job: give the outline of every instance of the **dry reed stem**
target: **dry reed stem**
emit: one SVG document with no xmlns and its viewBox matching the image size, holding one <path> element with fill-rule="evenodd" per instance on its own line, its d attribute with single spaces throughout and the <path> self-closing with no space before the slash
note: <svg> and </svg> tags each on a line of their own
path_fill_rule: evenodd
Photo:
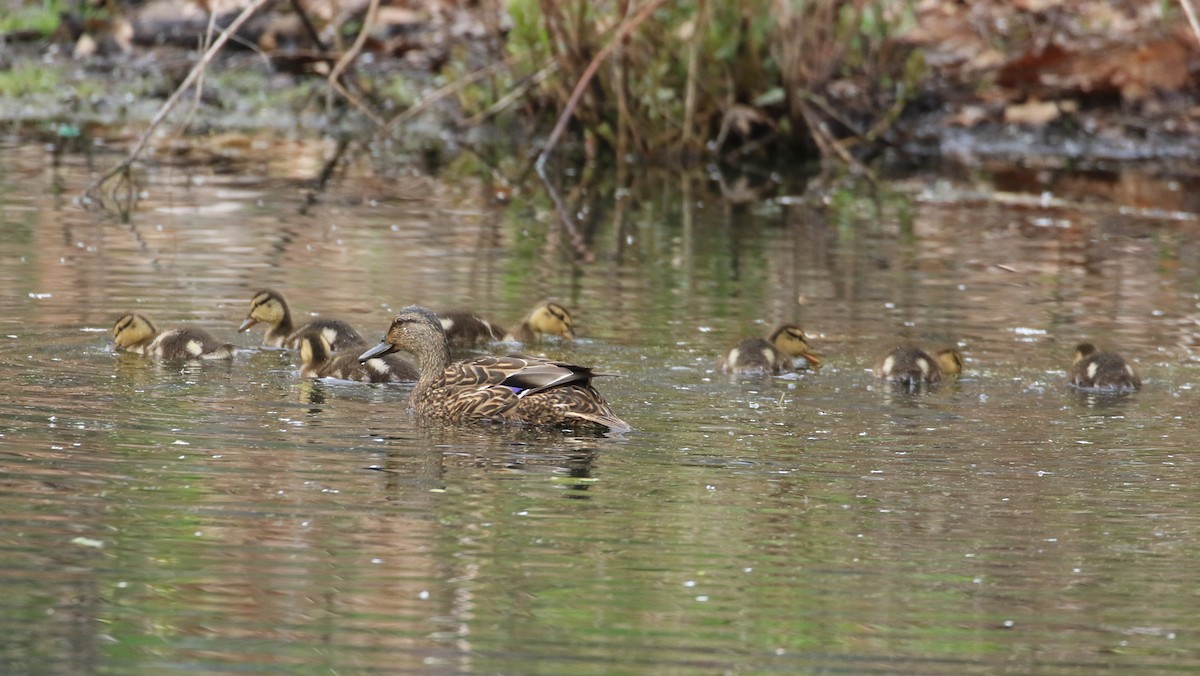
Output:
<svg viewBox="0 0 1200 676">
<path fill-rule="evenodd" d="M 364 45 L 375 22 L 380 0 L 370 0 L 367 12 L 364 18 L 362 26 L 349 50 L 343 53 L 333 67 L 327 79 L 332 89 L 353 105 L 378 126 L 382 126 L 386 124 L 382 117 L 369 108 L 358 96 L 349 91 L 341 81 L 342 74 L 358 56 Z"/>
<path fill-rule="evenodd" d="M 651 0 L 639 10 L 634 17 L 620 25 L 612 38 L 590 62 L 577 83 L 547 141 L 546 147 L 539 155 L 535 165 L 539 174 L 544 178 L 544 166 L 562 134 L 586 88 L 594 76 L 599 66 L 613 51 L 622 39 L 648 18 L 657 7 L 663 4 L 664 0 Z"/>
</svg>

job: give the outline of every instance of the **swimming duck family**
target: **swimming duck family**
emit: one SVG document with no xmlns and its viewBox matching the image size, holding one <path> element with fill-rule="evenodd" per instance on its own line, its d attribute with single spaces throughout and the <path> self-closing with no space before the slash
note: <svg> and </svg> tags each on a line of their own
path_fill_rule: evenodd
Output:
<svg viewBox="0 0 1200 676">
<path fill-rule="evenodd" d="M 420 376 L 409 398 L 411 409 L 424 418 L 456 422 L 510 422 L 541 426 L 627 431 L 630 426 L 614 414 L 609 405 L 591 383 L 596 374 L 589 367 L 523 355 L 486 356 L 451 363 L 449 339 L 438 315 L 422 306 L 410 306 L 402 309 L 392 322 L 382 342 L 361 354 L 358 360 L 365 361 L 402 349 L 416 356 Z"/>
</svg>

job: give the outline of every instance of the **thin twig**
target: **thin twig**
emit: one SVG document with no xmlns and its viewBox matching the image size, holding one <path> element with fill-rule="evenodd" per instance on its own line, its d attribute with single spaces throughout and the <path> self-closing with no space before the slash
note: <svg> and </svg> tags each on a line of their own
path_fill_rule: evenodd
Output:
<svg viewBox="0 0 1200 676">
<path fill-rule="evenodd" d="M 613 51 L 621 40 L 644 21 L 658 7 L 666 0 L 651 0 L 631 19 L 622 23 L 610 41 L 592 60 L 584 71 L 576 85 L 547 141 L 546 146 L 539 155 L 536 164 L 539 175 L 543 173 L 546 161 L 557 144 L 586 88 L 595 74 L 599 66 Z"/>
<path fill-rule="evenodd" d="M 327 51 L 325 46 L 318 33 L 306 13 L 300 5 L 298 0 L 289 0 L 294 11 L 299 17 L 301 22 L 307 33 L 319 51 L 323 52 Z"/>
<path fill-rule="evenodd" d="M 370 0 L 363 24 L 354 42 L 349 49 L 340 56 L 327 78 L 331 88 L 357 108 L 378 126 L 386 124 L 382 117 L 369 108 L 357 95 L 352 93 L 341 81 L 342 74 L 359 55 L 374 24 L 379 6 L 381 0 Z"/>
<path fill-rule="evenodd" d="M 1198 21 L 1195 9 L 1192 4 L 1191 0 L 1180 0 L 1180 3 L 1188 20 L 1190 26 L 1195 37 L 1200 41 L 1200 21 Z"/>
<path fill-rule="evenodd" d="M 381 134 L 388 133 L 396 127 L 419 114 L 441 99 L 460 90 L 470 84 L 489 75 L 495 70 L 509 63 L 513 57 L 509 57 L 503 60 L 490 64 L 471 73 L 460 79 L 442 86 L 388 121 L 377 133 Z"/>
<path fill-rule="evenodd" d="M 92 182 L 85 191 L 84 196 L 88 202 L 97 203 L 96 192 L 102 185 L 115 176 L 123 172 L 127 172 L 144 149 L 155 130 L 177 104 L 184 92 L 188 90 L 224 45 L 256 11 L 271 0 L 252 0 L 203 54 L 184 80 L 153 117 L 148 127 L 142 134 L 126 159 Z"/>
<path fill-rule="evenodd" d="M 522 96 L 532 87 L 539 84 L 556 71 L 559 67 L 557 61 L 551 61 L 550 63 L 531 76 L 526 78 L 511 91 L 499 99 L 486 109 L 469 118 L 461 123 L 460 127 L 469 127 L 474 126 L 508 107 Z"/>
<path fill-rule="evenodd" d="M 699 0 L 697 4 L 696 16 L 693 33 L 690 40 L 688 56 L 686 90 L 682 136 L 680 144 L 682 149 L 686 151 L 691 142 L 694 130 L 695 112 L 697 101 L 698 78 L 697 74 L 700 57 L 700 48 L 706 28 L 707 12 L 707 0 Z"/>
</svg>

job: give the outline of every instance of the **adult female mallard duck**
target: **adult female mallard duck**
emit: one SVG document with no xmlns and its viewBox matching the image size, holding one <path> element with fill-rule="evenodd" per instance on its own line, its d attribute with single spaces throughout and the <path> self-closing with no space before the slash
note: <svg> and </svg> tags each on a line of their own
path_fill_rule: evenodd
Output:
<svg viewBox="0 0 1200 676">
<path fill-rule="evenodd" d="M 601 395 L 590 385 L 594 374 L 588 367 L 520 355 L 501 357 L 487 356 L 451 363 L 448 339 L 437 315 L 427 308 L 412 305 L 402 309 L 390 326 L 382 342 L 359 356 L 361 362 L 400 350 L 411 352 L 417 359 L 420 376 L 410 396 L 410 407 L 423 417 L 453 422 L 484 421 L 523 423 L 531 425 L 628 431 L 629 425 L 615 415 Z"/>
<path fill-rule="evenodd" d="M 365 347 L 367 343 L 354 327 L 343 321 L 334 319 L 316 319 L 295 329 L 288 305 L 281 293 L 270 289 L 265 289 L 257 293 L 252 299 L 249 313 L 238 329 L 239 333 L 244 332 L 261 321 L 269 325 L 264 337 L 263 345 L 295 349 L 299 347 L 302 334 L 311 330 L 320 330 L 333 350 Z"/>
<path fill-rule="evenodd" d="M 752 338 L 744 339 L 728 350 L 718 363 L 719 369 L 723 372 L 744 375 L 765 375 L 776 374 L 791 370 L 794 366 L 793 358 L 802 358 L 813 368 L 820 368 L 821 361 L 818 355 L 813 353 L 801 328 L 794 324 L 782 324 L 776 328 L 765 338 Z"/>
<path fill-rule="evenodd" d="M 112 332 L 114 343 L 119 347 L 129 352 L 165 359 L 224 359 L 232 357 L 236 348 L 233 344 L 222 343 L 211 334 L 203 329 L 195 327 L 186 327 L 160 332 L 148 318 L 141 314 L 131 313 L 123 316 L 115 323 Z"/>
<path fill-rule="evenodd" d="M 556 335 L 568 340 L 575 339 L 572 314 L 560 304 L 550 301 L 543 301 L 535 306 L 526 316 L 516 331 L 511 333 L 477 314 L 466 310 L 454 310 L 438 314 L 451 346 L 468 347 L 484 342 L 501 341 L 515 341 L 525 343 L 537 342 L 544 335 Z"/>
<path fill-rule="evenodd" d="M 357 356 L 353 354 L 334 355 L 332 350 L 323 332 L 319 330 L 310 330 L 299 335 L 299 349 L 301 361 L 300 374 L 301 378 L 330 378 L 371 383 L 404 382 L 416 381 L 419 375 L 415 366 L 397 355 L 390 355 L 372 358 L 360 363 Z"/>
<path fill-rule="evenodd" d="M 1111 390 L 1117 392 L 1127 392 L 1141 389 L 1141 380 L 1134 370 L 1119 353 L 1111 352 L 1099 352 L 1093 344 L 1085 342 L 1076 345 L 1074 360 L 1069 376 L 1069 384 L 1075 388 L 1086 389 Z"/>
<path fill-rule="evenodd" d="M 946 376 L 957 376 L 963 371 L 963 356 L 957 349 L 951 348 L 942 349 L 933 356 L 916 346 L 901 346 L 893 349 L 880 359 L 874 371 L 877 377 L 888 379 L 893 383 L 914 391 L 923 384 L 936 384 Z"/>
</svg>

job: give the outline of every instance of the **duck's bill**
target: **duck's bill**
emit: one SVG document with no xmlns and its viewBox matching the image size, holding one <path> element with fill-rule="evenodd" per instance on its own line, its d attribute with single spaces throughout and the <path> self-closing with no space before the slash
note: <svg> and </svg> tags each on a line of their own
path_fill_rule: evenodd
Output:
<svg viewBox="0 0 1200 676">
<path fill-rule="evenodd" d="M 395 346 L 387 342 L 382 342 L 362 353 L 358 358 L 360 364 L 374 358 L 380 357 L 396 351 Z"/>
<path fill-rule="evenodd" d="M 239 333 L 243 332 L 247 330 L 258 323 L 258 320 L 251 317 L 247 317 L 240 325 L 238 329 Z"/>
<path fill-rule="evenodd" d="M 805 358 L 813 369 L 819 369 L 822 365 L 822 360 L 820 356 L 814 353 L 807 352 L 802 354 L 802 357 Z"/>
<path fill-rule="evenodd" d="M 561 337 L 567 340 L 574 340 L 576 336 L 572 328 L 566 328 L 561 335 Z"/>
</svg>

